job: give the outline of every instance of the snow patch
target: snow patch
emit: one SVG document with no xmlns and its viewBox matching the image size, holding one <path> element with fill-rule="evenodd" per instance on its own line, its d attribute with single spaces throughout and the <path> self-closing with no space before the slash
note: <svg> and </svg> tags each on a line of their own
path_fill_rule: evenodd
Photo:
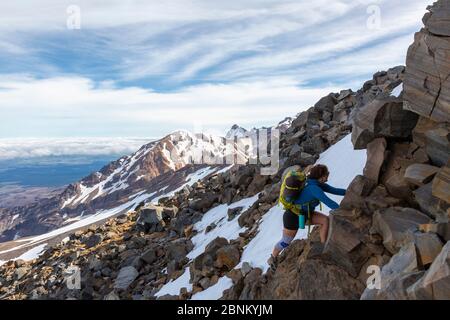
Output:
<svg viewBox="0 0 450 320">
<path fill-rule="evenodd" d="M 219 171 L 216 172 L 217 175 L 228 171 L 235 165 L 231 164 L 233 165 L 230 165 L 224 168 L 219 170 Z"/>
<path fill-rule="evenodd" d="M 190 279 L 190 275 L 189 268 L 186 268 L 185 272 L 181 276 L 174 280 L 172 280 L 163 286 L 160 291 L 158 291 L 155 295 L 156 297 L 160 297 L 168 294 L 169 295 L 179 295 L 180 289 L 184 287 L 187 288 L 188 291 L 192 291 L 192 284 L 189 283 Z"/>
<path fill-rule="evenodd" d="M 396 96 L 394 97 L 399 97 L 400 95 L 403 90 L 403 83 L 400 84 L 392 90 L 391 95 Z"/>
<path fill-rule="evenodd" d="M 357 175 L 362 174 L 367 160 L 367 155 L 366 150 L 354 150 L 351 140 L 351 134 L 349 134 L 322 153 L 317 161 L 317 164 L 323 164 L 327 166 L 330 173 L 329 178 L 327 183 L 334 187 L 346 189 L 355 177 Z M 338 203 L 340 203 L 343 198 L 342 196 L 326 194 L 332 199 Z M 322 212 L 328 214 L 330 209 L 324 205 Z"/>
<path fill-rule="evenodd" d="M 233 284 L 231 279 L 225 276 L 220 278 L 216 284 L 210 287 L 203 291 L 199 292 L 195 294 L 191 297 L 191 300 L 217 300 L 223 296 L 223 292 L 228 289 L 232 287 Z"/>
<path fill-rule="evenodd" d="M 28 261 L 33 260 L 39 257 L 45 250 L 46 245 L 47 247 L 47 243 L 44 243 L 34 247 L 18 257 L 13 260 L 21 260 Z"/>
<path fill-rule="evenodd" d="M 244 232 L 247 228 L 240 227 L 238 222 L 239 214 L 232 220 L 228 222 L 228 209 L 243 207 L 241 213 L 245 212 L 249 208 L 257 201 L 259 194 L 252 197 L 246 198 L 229 205 L 223 204 L 217 206 L 211 209 L 203 215 L 202 220 L 198 222 L 194 225 L 194 230 L 199 231 L 191 240 L 194 245 L 194 249 L 186 256 L 192 260 L 205 251 L 206 246 L 213 240 L 218 237 L 222 237 L 228 240 L 236 239 L 239 235 L 239 233 Z M 217 226 L 207 233 L 205 232 L 207 227 L 213 223 Z"/>
<path fill-rule="evenodd" d="M 250 241 L 244 249 L 241 259 L 241 261 L 235 268 L 241 268 L 243 262 L 247 262 L 254 268 L 261 268 L 265 273 L 269 267 L 267 260 L 269 259 L 274 246 L 281 238 L 282 234 L 283 224 L 282 219 L 284 211 L 282 207 L 277 205 L 273 207 L 262 217 L 257 235 Z M 295 238 L 296 239 L 303 239 L 307 237 L 307 227 L 304 229 L 299 229 Z"/>
<path fill-rule="evenodd" d="M 247 228 L 241 228 L 238 222 L 239 214 L 232 221 L 227 221 L 228 217 L 228 209 L 233 208 L 242 207 L 241 214 L 247 210 L 257 201 L 259 194 L 255 196 L 243 199 L 229 205 L 223 204 L 215 207 L 206 212 L 203 216 L 201 221 L 197 222 L 193 228 L 199 232 L 191 240 L 194 245 L 193 250 L 186 255 L 190 260 L 194 259 L 203 252 L 208 244 L 217 237 L 222 237 L 228 240 L 236 239 L 239 235 L 239 233 L 244 232 Z M 173 294 L 178 295 L 181 287 L 187 287 L 190 292 L 192 289 L 192 284 L 188 284 L 190 279 L 189 267 L 186 267 L 185 273 L 176 280 L 165 284 L 157 294 L 158 297 L 167 294 Z M 213 299 L 217 299 L 216 297 L 221 289 L 225 290 L 228 284 L 227 280 L 221 278 L 214 288 L 209 291 Z M 205 234 L 205 229 L 212 223 L 216 223 L 216 228 Z M 205 294 L 198 296 L 201 300 L 209 294 Z"/>
</svg>

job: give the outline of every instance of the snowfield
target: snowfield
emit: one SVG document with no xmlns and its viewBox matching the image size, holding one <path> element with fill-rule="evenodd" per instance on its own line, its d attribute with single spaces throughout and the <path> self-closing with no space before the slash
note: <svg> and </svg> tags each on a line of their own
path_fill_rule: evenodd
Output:
<svg viewBox="0 0 450 320">
<path fill-rule="evenodd" d="M 44 243 L 32 248 L 21 255 L 19 257 L 12 259 L 13 261 L 20 260 L 28 261 L 33 260 L 37 258 L 43 253 L 45 252 L 45 248 L 47 245 L 47 243 Z M 0 260 L 0 266 L 7 262 L 7 261 Z"/>
<path fill-rule="evenodd" d="M 254 204 L 258 198 L 259 194 L 252 197 L 243 199 L 229 205 L 224 204 L 214 207 L 204 214 L 203 219 L 194 225 L 194 230 L 198 231 L 198 234 L 191 239 L 194 245 L 194 249 L 186 256 L 192 260 L 203 253 L 207 245 L 213 240 L 218 237 L 226 238 L 228 240 L 236 239 L 239 235 L 239 233 L 244 232 L 247 228 L 241 228 L 238 222 L 239 214 L 232 220 L 228 222 L 228 209 L 242 207 L 242 212 L 244 212 Z M 208 226 L 212 224 L 213 223 L 217 226 L 207 233 L 205 231 Z"/>
<path fill-rule="evenodd" d="M 351 140 L 351 134 L 349 134 L 335 144 L 322 153 L 316 163 L 326 165 L 328 168 L 330 173 L 329 178 L 327 183 L 332 186 L 340 188 L 347 188 L 356 175 L 362 174 L 367 159 L 366 150 L 354 150 Z M 328 194 L 329 197 L 338 203 L 340 203 L 343 197 L 335 195 Z M 329 208 L 324 205 L 323 210 L 324 213 L 329 213 Z"/>
</svg>

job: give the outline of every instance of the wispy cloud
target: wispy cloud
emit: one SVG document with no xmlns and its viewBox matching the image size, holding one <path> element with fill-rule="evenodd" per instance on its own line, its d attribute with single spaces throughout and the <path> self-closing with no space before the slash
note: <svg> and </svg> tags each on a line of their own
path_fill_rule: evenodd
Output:
<svg viewBox="0 0 450 320">
<path fill-rule="evenodd" d="M 376 71 L 404 63 L 406 51 L 413 38 L 413 33 L 421 27 L 421 19 L 430 0 L 410 0 L 407 4 L 402 0 L 239 0 L 217 1 L 195 0 L 147 1 L 112 0 L 107 2 L 96 0 L 80 0 L 75 3 L 81 10 L 81 30 L 66 29 L 67 7 L 74 4 L 72 0 L 43 0 L 33 6 L 24 0 L 0 2 L 0 109 L 2 113 L 0 136 L 60 136 L 71 135 L 158 136 L 180 127 L 191 127 L 192 123 L 201 122 L 220 130 L 236 122 L 249 125 L 269 125 L 310 105 L 328 92 L 350 87 L 357 88 Z M 374 5 L 380 9 L 380 29 L 369 28 L 367 22 L 372 13 L 368 8 Z"/>
<path fill-rule="evenodd" d="M 406 7 L 403 1 L 366 1 L 362 0 L 312 1 L 273 0 L 259 1 L 190 1 L 176 0 L 168 2 L 146 1 L 117 1 L 105 3 L 98 1 L 78 1 L 81 12 L 81 30 L 67 30 L 65 25 L 67 17 L 66 10 L 71 1 L 40 1 L 38 10 L 23 1 L 5 2 L 0 5 L 1 29 L 0 47 L 6 51 L 29 50 L 30 55 L 44 63 L 56 65 L 61 73 L 71 69 L 70 65 L 82 64 L 86 76 L 98 72 L 112 76 L 116 80 L 131 80 L 155 78 L 170 85 L 192 80 L 219 81 L 232 80 L 238 71 L 241 76 L 260 77 L 272 72 L 279 74 L 293 65 L 297 66 L 326 58 L 330 64 L 335 57 L 374 41 L 417 30 L 428 1 L 424 0 L 409 1 Z M 370 14 L 366 11 L 369 5 L 379 5 L 381 21 L 379 30 L 369 30 L 366 24 Z M 93 61 L 79 61 L 90 57 Z M 64 60 L 55 64 L 54 59 Z M 50 35 L 51 44 L 47 39 Z"/>
</svg>

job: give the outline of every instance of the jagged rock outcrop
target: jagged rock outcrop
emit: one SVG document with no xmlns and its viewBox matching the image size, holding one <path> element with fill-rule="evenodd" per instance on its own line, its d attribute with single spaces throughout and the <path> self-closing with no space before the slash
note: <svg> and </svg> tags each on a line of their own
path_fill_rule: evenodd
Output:
<svg viewBox="0 0 450 320">
<path fill-rule="evenodd" d="M 365 149 L 368 143 L 375 139 L 380 137 L 393 138 L 406 138 L 411 134 L 411 130 L 415 127 L 416 122 L 418 118 L 417 114 L 403 109 L 403 101 L 399 98 L 390 96 L 388 97 L 381 96 L 363 107 L 357 112 L 353 122 L 352 139 L 355 149 Z"/>
<path fill-rule="evenodd" d="M 420 115 L 419 119 L 406 143 L 388 139 L 388 153 L 391 149 L 391 157 L 381 179 L 392 196 L 406 200 L 408 205 L 404 207 L 394 207 L 376 211 L 373 217 L 373 226 L 370 232 L 378 234 L 383 238 L 383 245 L 394 256 L 382 267 L 380 288 L 365 289 L 362 299 L 450 299 L 449 273 L 450 261 L 448 257 L 449 239 L 448 235 L 450 212 L 450 199 L 446 182 L 449 157 L 449 132 L 450 106 L 449 102 L 450 48 L 449 36 L 450 22 L 448 18 L 450 2 L 445 0 L 435 2 L 424 17 L 425 28 L 416 34 L 414 42 L 408 50 L 404 83 L 404 108 Z"/>
<path fill-rule="evenodd" d="M 352 138 L 355 149 L 367 148 L 368 158 L 363 176 L 356 176 L 350 186 L 340 208 L 331 212 L 329 238 L 323 247 L 317 242 L 317 234 L 307 242 L 295 242 L 281 254 L 279 265 L 275 271 L 264 274 L 257 270 L 233 280 L 234 286 L 225 293 L 224 298 L 257 299 L 326 299 L 330 298 L 345 299 L 450 299 L 448 275 L 449 264 L 448 255 L 450 200 L 448 192 L 449 126 L 449 63 L 448 32 L 450 24 L 448 17 L 449 1 L 439 1 L 429 8 L 430 12 L 423 18 L 426 28 L 416 35 L 415 42 L 409 49 L 405 74 L 399 67 L 401 76 L 392 76 L 392 70 L 375 74 L 373 80 L 366 82 L 362 90 L 363 94 L 356 94 L 356 103 L 347 120 L 353 125 Z M 322 115 L 330 112 L 332 103 L 339 100 L 337 95 L 330 95 L 320 100 L 314 109 L 302 114 L 293 124 L 304 125 L 305 129 L 296 133 L 295 138 L 302 138 L 308 130 L 312 131 Z M 367 289 L 368 271 L 370 266 L 381 267 L 381 288 Z M 397 86 L 403 79 L 404 93 L 392 98 L 385 91 Z M 344 93 L 340 97 L 349 97 L 352 93 Z M 340 116 L 335 112 L 333 121 Z M 341 110 L 341 105 L 332 111 Z"/>
<path fill-rule="evenodd" d="M 430 11 L 424 16 L 423 20 L 425 27 L 419 32 L 415 34 L 414 42 L 408 50 L 406 62 L 406 69 L 404 87 L 405 108 L 415 112 L 438 122 L 450 122 L 450 42 L 448 13 L 450 5 L 448 0 L 439 0 L 427 9 Z"/>
<path fill-rule="evenodd" d="M 393 254 L 397 252 L 408 239 L 410 235 L 409 233 L 418 230 L 420 225 L 430 223 L 431 219 L 426 215 L 419 211 L 411 208 L 393 207 L 377 211 L 373 214 L 373 232 L 381 235 L 383 239 L 383 245 Z"/>
<path fill-rule="evenodd" d="M 450 285 L 450 242 L 448 242 L 442 249 L 439 255 L 434 260 L 432 264 L 425 274 L 415 283 L 407 289 L 408 298 L 413 299 L 434 299 L 447 300 L 449 299 Z"/>
</svg>

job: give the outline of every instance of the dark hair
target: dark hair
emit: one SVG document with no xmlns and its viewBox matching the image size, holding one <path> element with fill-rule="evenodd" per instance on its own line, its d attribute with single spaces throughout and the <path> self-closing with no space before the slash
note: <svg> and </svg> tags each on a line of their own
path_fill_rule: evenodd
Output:
<svg viewBox="0 0 450 320">
<path fill-rule="evenodd" d="M 318 179 L 328 175 L 329 173 L 327 166 L 321 164 L 317 164 L 310 169 L 308 177 L 312 179 Z"/>
</svg>

